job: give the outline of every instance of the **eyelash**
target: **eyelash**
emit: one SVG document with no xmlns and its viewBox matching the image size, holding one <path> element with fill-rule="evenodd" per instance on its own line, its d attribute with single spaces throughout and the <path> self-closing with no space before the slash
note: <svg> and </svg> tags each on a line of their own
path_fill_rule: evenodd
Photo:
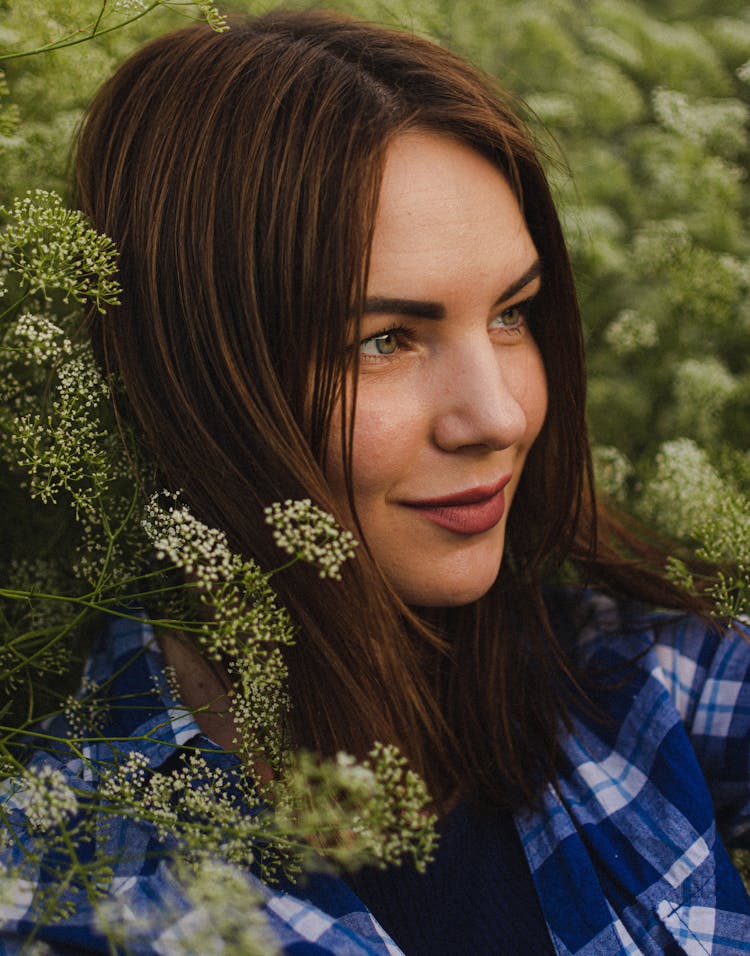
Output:
<svg viewBox="0 0 750 956">
<path fill-rule="evenodd" d="M 378 355 L 365 354 L 362 350 L 365 344 L 390 335 L 396 336 L 398 340 L 397 345 L 401 346 L 410 340 L 415 336 L 416 332 L 414 328 L 400 324 L 394 324 L 360 341 L 360 361 L 376 361 L 380 358 L 388 358 L 390 353 L 382 353 Z"/>
<path fill-rule="evenodd" d="M 416 332 L 414 328 L 400 324 L 394 324 L 381 330 L 376 333 L 361 340 L 360 345 L 360 361 L 376 361 L 381 358 L 386 358 L 395 353 L 383 353 L 375 355 L 365 353 L 361 350 L 365 344 L 387 336 L 396 336 L 398 340 L 397 346 L 401 347 L 415 336 Z M 520 314 L 519 320 L 516 324 L 506 327 L 500 326 L 494 327 L 509 335 L 518 335 L 523 333 L 529 322 L 532 304 L 536 298 L 536 294 L 500 311 L 495 318 L 499 318 L 507 312 L 515 311 Z"/>
<path fill-rule="evenodd" d="M 516 324 L 505 327 L 500 327 L 504 331 L 510 334 L 521 334 L 528 325 L 531 317 L 532 306 L 537 296 L 537 293 L 500 311 L 496 317 L 496 319 L 509 312 L 515 311 L 520 314 L 519 320 Z"/>
</svg>

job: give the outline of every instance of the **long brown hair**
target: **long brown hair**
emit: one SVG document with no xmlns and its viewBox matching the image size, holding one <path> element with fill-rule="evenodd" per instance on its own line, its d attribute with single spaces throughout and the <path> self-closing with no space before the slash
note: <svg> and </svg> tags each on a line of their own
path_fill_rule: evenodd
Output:
<svg viewBox="0 0 750 956">
<path fill-rule="evenodd" d="M 495 163 L 514 189 L 545 270 L 536 335 L 548 377 L 549 413 L 541 435 L 532 449 L 510 514 L 503 567 L 492 591 L 473 606 L 419 616 L 400 602 L 363 546 L 339 583 L 321 581 L 312 569 L 296 566 L 273 581 L 300 630 L 289 656 L 292 741 L 328 754 L 340 748 L 362 754 L 375 739 L 398 743 L 441 802 L 464 793 L 508 803 L 532 797 L 554 773 L 558 728 L 566 713 L 571 670 L 547 620 L 540 584 L 566 557 L 578 558 L 609 582 L 676 604 L 681 597 L 655 574 L 635 574 L 598 540 L 585 412 L 585 379 L 581 328 L 570 266 L 554 204 L 536 150 L 509 97 L 457 56 L 423 39 L 322 12 L 278 13 L 236 23 L 223 35 L 199 25 L 156 39 L 132 56 L 98 94 L 81 129 L 77 160 L 77 191 L 84 212 L 119 245 L 123 304 L 106 317 L 92 316 L 91 331 L 100 360 L 124 381 L 131 414 L 139 424 L 167 482 L 182 491 L 200 519 L 226 531 L 234 548 L 271 568 L 279 562 L 261 508 L 275 500 L 308 496 L 343 521 L 347 510 L 331 494 L 322 467 L 333 406 L 355 407 L 347 388 L 347 344 L 364 300 L 368 256 L 385 153 L 391 138 L 407 128 L 428 128 L 465 142 Z M 350 474 L 352 416 L 345 414 L 341 425 Z"/>
</svg>

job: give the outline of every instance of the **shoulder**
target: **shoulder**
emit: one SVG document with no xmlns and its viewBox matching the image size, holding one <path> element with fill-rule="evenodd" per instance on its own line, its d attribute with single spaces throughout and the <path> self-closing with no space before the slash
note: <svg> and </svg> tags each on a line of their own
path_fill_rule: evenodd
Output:
<svg viewBox="0 0 750 956">
<path fill-rule="evenodd" d="M 252 812 L 233 787 L 238 758 L 211 745 L 173 694 L 151 631 L 142 621 L 112 621 L 88 664 L 79 710 L 41 729 L 37 739 L 49 741 L 53 750 L 34 752 L 25 773 L 0 785 L 0 956 L 23 951 L 24 941 L 33 938 L 48 945 L 52 953 L 111 953 L 118 944 L 140 955 L 219 951 L 228 942 L 239 942 L 245 951 L 255 951 L 259 939 L 273 937 L 272 950 L 307 954 L 368 954 L 386 956 L 400 952 L 343 880 L 314 878 L 304 886 L 270 887 L 262 883 L 250 865 L 226 863 L 226 819 L 246 823 L 245 858 L 251 862 Z M 206 804 L 187 796 L 206 794 L 220 824 L 214 855 L 195 870 L 182 866 L 194 826 L 208 827 L 213 819 L 196 816 Z M 185 784 L 179 762 L 184 754 L 194 762 L 200 756 L 205 778 L 195 774 Z"/>
<path fill-rule="evenodd" d="M 706 832 L 716 820 L 723 835 L 734 847 L 750 843 L 750 632 L 741 621 L 729 629 L 695 616 L 635 606 L 596 593 L 584 595 L 579 606 L 581 619 L 576 648 L 583 694 L 572 712 L 573 731 L 563 738 L 563 749 L 572 771 L 610 814 L 622 801 L 631 806 L 636 793 L 640 812 L 660 820 L 676 807 L 698 832 Z"/>
<path fill-rule="evenodd" d="M 748 824 L 748 737 L 750 733 L 750 655 L 743 625 L 724 633 L 710 621 L 616 601 L 602 594 L 588 593 L 575 599 L 571 619 L 576 619 L 574 650 L 581 665 L 580 680 L 584 694 L 572 710 L 570 726 L 561 738 L 561 768 L 555 785 L 548 788 L 541 811 L 525 823 L 525 843 L 538 884 L 552 897 L 569 874 L 575 873 L 568 909 L 549 913 L 550 925 L 562 936 L 579 934 L 587 919 L 597 922 L 600 933 L 612 932 L 612 940 L 596 952 L 624 952 L 624 939 L 650 952 L 672 951 L 675 939 L 698 952 L 704 944 L 723 954 L 745 952 L 750 922 L 750 902 L 719 834 L 737 845 Z M 584 915 L 577 908 L 577 899 L 586 900 Z"/>
<path fill-rule="evenodd" d="M 617 600 L 602 593 L 588 591 L 579 596 L 576 607 L 578 626 L 575 637 L 574 654 L 579 665 L 586 674 L 622 681 L 629 674 L 636 683 L 653 683 L 653 692 L 665 691 L 683 722 L 693 730 L 720 733 L 727 729 L 735 706 L 743 709 L 741 698 L 750 694 L 750 626 L 739 621 L 726 628 L 716 621 L 677 611 L 652 608 L 631 601 Z"/>
</svg>

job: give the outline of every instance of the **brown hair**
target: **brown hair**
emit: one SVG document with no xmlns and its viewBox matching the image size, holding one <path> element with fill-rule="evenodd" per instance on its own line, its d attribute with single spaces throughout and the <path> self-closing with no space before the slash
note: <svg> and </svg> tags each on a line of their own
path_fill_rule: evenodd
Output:
<svg viewBox="0 0 750 956">
<path fill-rule="evenodd" d="M 598 548 L 586 424 L 583 346 L 572 275 L 556 211 L 536 150 L 510 102 L 482 75 L 453 54 L 425 40 L 322 12 L 276 13 L 237 23 L 224 35 L 199 25 L 156 39 L 132 56 L 98 94 L 82 127 L 76 164 L 80 206 L 119 245 L 123 304 L 109 316 L 92 318 L 92 335 L 102 363 L 124 380 L 129 404 L 168 484 L 181 490 L 200 519 L 227 531 L 233 547 L 271 568 L 280 562 L 261 512 L 273 500 L 308 496 L 343 521 L 345 510 L 332 496 L 321 467 L 334 402 L 352 407 L 345 374 L 352 316 L 360 314 L 384 155 L 390 139 L 406 128 L 423 127 L 455 137 L 485 155 L 504 173 L 515 192 L 544 265 L 545 279 L 538 312 L 548 317 L 534 330 L 546 367 L 550 400 L 545 426 L 530 454 L 509 518 L 503 569 L 492 591 L 475 605 L 419 618 L 394 596 L 364 547 L 345 568 L 343 583 L 321 581 L 310 568 L 296 566 L 273 581 L 301 632 L 289 655 L 292 741 L 328 753 L 343 748 L 362 755 L 375 739 L 398 743 L 441 801 L 463 792 L 506 803 L 530 798 L 554 772 L 559 721 L 565 718 L 569 667 L 547 619 L 539 583 L 568 556 L 578 557 L 616 584 L 676 603 L 676 592 L 654 575 L 632 574 L 613 552 Z M 352 416 L 343 415 L 342 436 L 350 460 Z"/>
</svg>

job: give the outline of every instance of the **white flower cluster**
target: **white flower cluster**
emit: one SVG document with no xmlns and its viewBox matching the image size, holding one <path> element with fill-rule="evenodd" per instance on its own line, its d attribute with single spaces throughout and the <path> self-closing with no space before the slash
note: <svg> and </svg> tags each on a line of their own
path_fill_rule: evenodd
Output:
<svg viewBox="0 0 750 956">
<path fill-rule="evenodd" d="M 750 59 L 743 64 L 736 70 L 736 74 L 740 80 L 750 84 Z"/>
<path fill-rule="evenodd" d="M 229 547 L 226 534 L 205 524 L 193 515 L 187 506 L 179 503 L 179 495 L 163 491 L 152 496 L 146 507 L 142 524 L 147 536 L 155 549 L 160 560 L 166 560 L 195 578 L 201 588 L 210 592 L 218 582 L 230 580 L 236 573 L 238 560 Z"/>
<path fill-rule="evenodd" d="M 627 496 L 627 483 L 633 473 L 633 467 L 625 455 L 617 447 L 597 445 L 593 447 L 592 452 L 597 488 L 607 496 L 615 501 L 624 502 Z"/>
<path fill-rule="evenodd" d="M 348 790 L 370 797 L 375 794 L 378 782 L 376 776 L 371 767 L 357 762 L 353 756 L 343 751 L 336 753 L 335 763 L 339 783 Z"/>
<path fill-rule="evenodd" d="M 29 413 L 19 417 L 13 439 L 17 452 L 17 464 L 31 476 L 30 493 L 44 502 L 56 502 L 61 491 L 69 492 L 76 513 L 83 512 L 95 517 L 98 498 L 115 477 L 115 463 L 112 456 L 108 433 L 98 413 L 98 406 L 108 395 L 107 385 L 102 378 L 90 352 L 84 351 L 59 366 L 57 385 L 47 413 Z"/>
<path fill-rule="evenodd" d="M 107 938 L 110 945 L 125 952 L 144 951 L 152 947 L 153 941 L 158 938 L 160 950 L 173 956 L 280 956 L 279 947 L 270 931 L 262 909 L 263 895 L 254 877 L 223 861 L 208 859 L 188 862 L 178 856 L 170 873 L 175 879 L 173 895 L 162 895 L 157 901 L 149 902 L 141 897 L 136 907 L 130 903 L 125 890 L 97 904 L 95 914 L 96 926 Z M 189 918 L 185 919 L 185 895 L 190 902 Z"/>
<path fill-rule="evenodd" d="M 427 810 L 430 800 L 424 783 L 420 777 L 408 768 L 408 763 L 395 746 L 376 743 L 364 765 L 365 769 L 372 769 L 377 785 L 374 793 L 364 806 L 355 831 L 369 843 L 371 850 L 382 866 L 396 864 L 410 857 L 418 871 L 423 872 L 428 862 L 432 859 L 438 840 L 435 830 L 436 816 Z"/>
<path fill-rule="evenodd" d="M 211 623 L 203 628 L 201 639 L 205 650 L 217 657 L 232 658 L 239 662 L 244 670 L 252 669 L 256 655 L 267 664 L 266 655 L 260 648 L 273 644 L 289 644 L 293 642 L 293 627 L 286 611 L 277 604 L 275 593 L 268 583 L 268 578 L 254 561 L 243 561 L 237 556 L 234 579 L 216 585 L 205 600 L 211 611 Z"/>
<path fill-rule="evenodd" d="M 715 562 L 730 562 L 750 569 L 750 502 L 724 479 L 712 464 L 706 452 L 689 439 L 681 438 L 664 444 L 656 458 L 656 474 L 644 485 L 641 509 L 647 518 L 678 539 L 699 545 L 699 554 Z"/>
<path fill-rule="evenodd" d="M 149 823 L 155 827 L 159 839 L 177 838 L 186 858 L 201 860 L 217 855 L 229 862 L 250 867 L 254 859 L 253 843 L 264 829 L 258 818 L 241 810 L 240 799 L 231 776 L 219 767 L 211 767 L 200 752 L 181 753 L 179 766 L 169 772 L 151 773 L 144 753 L 131 752 L 123 762 L 102 774 L 99 792 L 104 799 L 132 818 Z M 246 788 L 242 793 L 252 807 L 255 796 Z"/>
<path fill-rule="evenodd" d="M 709 144 L 715 149 L 720 146 L 723 154 L 733 156 L 747 145 L 745 130 L 750 114 L 746 105 L 738 99 L 708 100 L 692 100 L 684 94 L 673 90 L 657 89 L 652 93 L 652 104 L 656 118 L 665 129 L 700 145 Z"/>
<path fill-rule="evenodd" d="M 687 359 L 679 365 L 675 376 L 674 393 L 676 401 L 678 434 L 689 435 L 700 441 L 709 443 L 716 432 L 718 418 L 727 403 L 738 390 L 738 382 L 723 362 L 713 355 L 702 359 Z"/>
<path fill-rule="evenodd" d="M 277 604 L 276 594 L 269 584 L 269 576 L 253 561 L 232 553 L 225 534 L 204 524 L 179 502 L 179 495 L 163 492 L 151 498 L 146 511 L 144 527 L 158 557 L 185 571 L 196 585 L 203 609 L 189 628 L 183 624 L 181 629 L 195 633 L 205 655 L 224 662 L 230 669 L 234 685 L 232 708 L 234 719 L 241 732 L 239 745 L 248 757 L 262 751 L 274 765 L 280 761 L 282 750 L 281 729 L 288 704 L 286 689 L 287 669 L 280 647 L 294 642 L 294 628 L 287 612 Z"/>
<path fill-rule="evenodd" d="M 366 760 L 359 762 L 346 753 L 338 753 L 334 760 L 321 761 L 310 753 L 300 752 L 290 758 L 282 778 L 275 784 L 274 813 L 283 830 L 296 831 L 318 850 L 344 867 L 355 867 L 365 863 L 383 866 L 400 863 L 409 858 L 422 871 L 432 857 L 437 841 L 434 826 L 436 819 L 428 808 L 430 801 L 423 781 L 409 769 L 406 760 L 395 747 L 376 744 Z"/>
<path fill-rule="evenodd" d="M 658 345 L 659 337 L 656 323 L 652 317 L 642 315 L 637 310 L 627 309 L 621 311 L 608 326 L 605 333 L 605 339 L 617 355 L 627 355 L 637 351 L 653 348 Z"/>
<path fill-rule="evenodd" d="M 691 235 L 685 223 L 679 220 L 660 220 L 658 221 L 647 221 L 636 233 L 633 250 L 636 262 L 648 267 L 649 274 L 653 274 L 660 270 L 678 265 L 683 262 L 693 245 Z"/>
<path fill-rule="evenodd" d="M 66 782 L 65 777 L 59 769 L 45 765 L 38 769 L 27 770 L 23 778 L 26 789 L 23 795 L 25 802 L 25 812 L 32 830 L 45 831 L 62 827 L 77 813 L 78 805 L 76 794 Z"/>
<path fill-rule="evenodd" d="M 175 956 L 278 956 L 281 952 L 262 911 L 263 896 L 259 889 L 251 883 L 247 875 L 234 866 L 222 861 L 211 859 L 201 861 L 193 867 L 181 867 L 179 875 L 189 898 L 197 909 L 190 933 L 176 941 Z"/>
<path fill-rule="evenodd" d="M 77 694 L 68 695 L 63 706 L 63 713 L 69 729 L 69 737 L 73 740 L 80 739 L 100 733 L 109 714 L 108 706 L 103 703 L 101 698 L 98 694 L 99 685 L 86 674 L 82 679 L 80 688 Z"/>
<path fill-rule="evenodd" d="M 81 212 L 66 209 L 59 195 L 43 190 L 36 190 L 22 198 L 16 199 L 11 207 L 0 209 L 9 222 L 0 234 L 0 263 L 17 276 L 30 294 L 41 292 L 47 298 L 51 289 L 60 289 L 65 303 L 72 299 L 79 302 L 93 301 L 102 312 L 105 303 L 118 304 L 120 288 L 115 278 L 117 252 L 111 240 L 92 229 Z"/>
<path fill-rule="evenodd" d="M 22 351 L 38 364 L 52 363 L 65 355 L 72 354 L 72 344 L 61 328 L 47 316 L 23 312 L 10 327 L 3 341 L 2 350 L 11 352 Z"/>
<path fill-rule="evenodd" d="M 141 800 L 143 791 L 148 781 L 149 769 L 149 759 L 143 752 L 132 750 L 122 762 L 118 764 L 116 768 L 103 774 L 99 787 L 99 792 L 102 797 L 107 800 L 130 803 L 137 803 Z"/>
<path fill-rule="evenodd" d="M 643 65 L 643 53 L 637 44 L 631 43 L 621 34 L 601 25 L 591 25 L 586 30 L 586 38 L 591 47 L 604 56 L 634 71 L 640 70 Z"/>
<path fill-rule="evenodd" d="M 288 670 L 280 646 L 259 646 L 257 642 L 247 641 L 243 646 L 244 654 L 229 662 L 228 669 L 234 685 L 230 711 L 237 734 L 233 742 L 249 767 L 259 755 L 275 769 L 281 766 L 289 744 L 284 735 L 285 719 L 291 706 L 287 689 Z"/>
<path fill-rule="evenodd" d="M 265 509 L 266 522 L 274 528 L 274 541 L 280 548 L 293 557 L 317 566 L 321 578 L 340 579 L 340 567 L 343 562 L 353 557 L 357 543 L 353 535 L 339 526 L 331 515 L 312 503 L 310 499 L 289 500 L 276 502 Z"/>
</svg>

